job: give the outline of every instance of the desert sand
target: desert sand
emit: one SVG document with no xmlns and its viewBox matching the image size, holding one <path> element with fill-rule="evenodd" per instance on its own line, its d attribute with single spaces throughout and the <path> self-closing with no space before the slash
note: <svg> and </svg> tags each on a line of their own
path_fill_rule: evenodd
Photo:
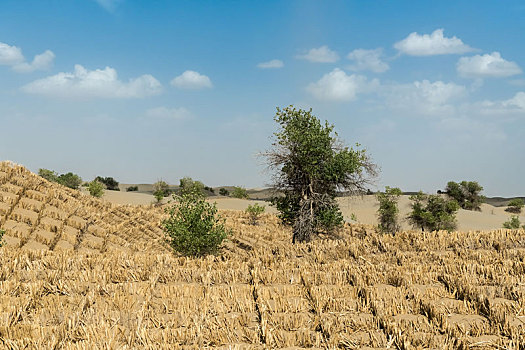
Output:
<svg viewBox="0 0 525 350">
<path fill-rule="evenodd" d="M 474 230 L 488 230 L 502 228 L 502 224 L 513 215 L 505 211 L 505 207 L 497 207 L 487 204 L 483 204 L 480 211 L 469 211 L 460 209 L 457 215 L 458 229 L 463 231 Z M 341 197 L 337 199 L 346 221 L 373 225 L 377 224 L 377 215 L 378 203 L 374 195 L 367 196 L 355 196 Z M 118 204 L 143 205 L 148 205 L 155 202 L 155 198 L 151 194 L 119 191 L 106 191 L 104 195 L 103 199 L 111 203 Z M 256 203 L 266 206 L 266 212 L 271 213 L 277 213 L 276 209 L 268 202 L 259 200 L 248 200 L 217 196 L 218 197 L 210 197 L 208 201 L 217 204 L 217 208 L 221 210 L 231 210 L 244 211 L 248 206 Z M 410 203 L 409 196 L 400 196 L 399 205 L 402 230 L 411 229 L 411 227 L 405 219 L 410 211 Z M 523 212 L 520 217 L 520 222 L 525 222 L 525 215 Z M 168 203 L 171 198 L 165 198 L 162 203 Z M 352 214 L 355 214 L 357 221 L 352 220 Z"/>
</svg>

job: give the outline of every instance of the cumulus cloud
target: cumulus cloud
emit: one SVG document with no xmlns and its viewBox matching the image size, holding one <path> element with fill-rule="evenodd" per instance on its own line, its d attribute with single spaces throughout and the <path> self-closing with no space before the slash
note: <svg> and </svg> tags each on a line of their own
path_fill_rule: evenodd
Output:
<svg viewBox="0 0 525 350">
<path fill-rule="evenodd" d="M 470 57 L 461 57 L 458 62 L 456 67 L 459 75 L 463 77 L 472 78 L 503 77 L 507 77 L 519 74 L 522 72 L 521 68 L 514 62 L 508 61 L 502 58 L 499 52 L 492 52 L 491 54 L 477 55 Z"/>
<path fill-rule="evenodd" d="M 354 64 L 349 66 L 348 69 L 355 71 L 369 70 L 376 73 L 381 73 L 386 71 L 389 69 L 389 65 L 381 60 L 382 53 L 382 49 L 378 48 L 373 50 L 357 49 L 351 52 L 347 56 L 347 58 L 354 61 Z"/>
<path fill-rule="evenodd" d="M 146 116 L 149 118 L 167 120 L 182 120 L 191 118 L 191 113 L 187 109 L 183 107 L 177 108 L 168 108 L 163 106 L 161 107 L 153 108 L 146 111 Z"/>
<path fill-rule="evenodd" d="M 24 62 L 19 64 L 17 64 L 12 67 L 14 71 L 25 73 L 32 72 L 36 70 L 45 70 L 50 69 L 52 65 L 55 57 L 55 55 L 51 50 L 47 50 L 43 53 L 35 56 L 31 63 Z"/>
<path fill-rule="evenodd" d="M 87 70 L 83 66 L 76 64 L 73 73 L 64 72 L 31 82 L 23 87 L 23 91 L 30 93 L 58 97 L 91 98 L 141 98 L 161 93 L 162 88 L 160 82 L 150 75 L 143 75 L 135 79 L 131 79 L 127 82 L 123 82 L 119 80 L 115 69 L 107 66 L 105 69 Z"/>
<path fill-rule="evenodd" d="M 326 74 L 318 81 L 307 86 L 307 91 L 308 91 L 317 98 L 322 100 L 343 101 L 351 101 L 355 99 L 358 93 L 364 93 L 369 92 L 378 87 L 379 83 L 377 79 L 370 81 L 364 76 L 354 74 L 348 75 L 340 69 L 336 68 L 331 72 Z"/>
<path fill-rule="evenodd" d="M 283 61 L 276 59 L 274 59 L 266 62 L 262 62 L 257 65 L 258 68 L 265 69 L 271 69 L 282 68 L 284 65 Z"/>
<path fill-rule="evenodd" d="M 179 76 L 178 76 L 171 81 L 171 85 L 172 85 L 178 88 L 187 89 L 192 89 L 196 90 L 197 89 L 212 88 L 213 86 L 211 81 L 209 77 L 198 72 L 190 70 L 188 70 Z"/>
<path fill-rule="evenodd" d="M 516 107 L 520 109 L 525 110 L 525 92 L 517 92 L 514 97 L 510 99 L 503 102 L 503 105 L 507 107 L 507 106 L 512 107 Z"/>
<path fill-rule="evenodd" d="M 318 48 L 312 48 L 306 53 L 295 57 L 299 59 L 303 59 L 307 60 L 311 62 L 322 63 L 331 63 L 335 62 L 339 60 L 339 55 L 334 51 L 330 49 L 326 46 L 322 46 Z"/>
<path fill-rule="evenodd" d="M 19 64 L 25 61 L 25 59 L 20 48 L 13 46 L 0 42 L 0 65 L 6 65 L 10 66 L 14 65 Z"/>
<path fill-rule="evenodd" d="M 411 33 L 404 39 L 394 44 L 394 47 L 402 53 L 413 56 L 425 56 L 449 54 L 462 54 L 476 50 L 465 44 L 458 38 L 454 36 L 451 38 L 444 37 L 443 33 L 443 29 L 437 29 L 430 34 L 425 34 L 421 35 L 416 32 Z"/>
<path fill-rule="evenodd" d="M 0 65 L 5 65 L 9 66 L 15 71 L 23 73 L 32 72 L 36 70 L 43 70 L 48 69 L 52 66 L 55 56 L 53 52 L 47 49 L 44 53 L 35 56 L 31 63 L 26 62 L 26 60 L 20 48 L 3 43 L 0 42 Z"/>
<path fill-rule="evenodd" d="M 391 107 L 424 114 L 438 114 L 442 113 L 447 114 L 453 113 L 455 109 L 455 104 L 454 102 L 466 96 L 467 92 L 467 87 L 453 83 L 446 83 L 442 81 L 431 82 L 427 80 L 422 81 L 416 81 L 410 84 L 406 84 L 392 85 L 386 89 L 387 104 Z"/>
</svg>

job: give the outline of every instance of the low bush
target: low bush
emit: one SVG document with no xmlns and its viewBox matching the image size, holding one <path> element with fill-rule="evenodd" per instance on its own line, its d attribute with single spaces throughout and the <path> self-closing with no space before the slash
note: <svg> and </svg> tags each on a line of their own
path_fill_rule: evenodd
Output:
<svg viewBox="0 0 525 350">
<path fill-rule="evenodd" d="M 506 209 L 504 209 L 508 212 L 514 213 L 518 214 L 521 213 L 522 209 L 525 205 L 524 201 L 520 198 L 516 198 L 516 199 L 511 200 L 508 204 Z"/>
<path fill-rule="evenodd" d="M 377 212 L 379 223 L 378 227 L 380 232 L 385 233 L 394 233 L 400 230 L 400 226 L 398 222 L 398 212 L 399 214 L 398 203 L 399 197 L 402 193 L 399 188 L 391 188 L 387 186 L 385 189 L 385 192 L 379 192 L 375 195 L 379 203 L 379 207 Z"/>
<path fill-rule="evenodd" d="M 407 218 L 414 228 L 421 228 L 422 231 L 427 230 L 431 231 L 442 230 L 452 231 L 457 227 L 456 218 L 456 214 L 459 209 L 458 203 L 454 200 L 447 200 L 439 195 L 427 195 L 420 191 L 419 193 L 409 197 L 413 202 L 411 205 L 412 210 Z"/>
<path fill-rule="evenodd" d="M 181 179 L 180 180 L 179 191 L 181 196 L 188 194 L 194 193 L 198 193 L 200 195 L 204 195 L 204 191 L 205 187 L 203 183 L 199 181 L 194 180 L 190 177 L 185 177 Z"/>
<path fill-rule="evenodd" d="M 265 210 L 265 206 L 262 206 L 257 203 L 256 203 L 252 205 L 249 205 L 245 212 L 248 216 L 249 222 L 252 225 L 257 225 L 259 219 L 261 215 Z"/>
<path fill-rule="evenodd" d="M 138 186 L 130 186 L 126 188 L 126 190 L 127 192 L 138 191 Z"/>
<path fill-rule="evenodd" d="M 89 183 L 88 188 L 89 193 L 93 196 L 99 198 L 103 196 L 105 188 L 105 185 L 101 182 L 95 179 Z"/>
<path fill-rule="evenodd" d="M 78 189 L 82 183 L 81 177 L 71 172 L 64 174 L 59 175 L 54 171 L 46 169 L 39 169 L 38 175 L 49 181 L 58 183 L 67 187 L 74 189 Z"/>
<path fill-rule="evenodd" d="M 445 189 L 448 196 L 449 196 L 457 202 L 462 209 L 469 210 L 474 210 L 479 211 L 482 209 L 480 207 L 486 198 L 480 194 L 483 189 L 484 188 L 474 181 L 463 181 L 460 183 L 449 181 Z"/>
<path fill-rule="evenodd" d="M 228 190 L 224 188 L 220 188 L 219 190 L 219 194 L 222 196 L 229 196 L 229 192 Z"/>
<path fill-rule="evenodd" d="M 104 177 L 98 176 L 94 179 L 105 185 L 106 189 L 110 190 L 119 191 L 120 191 L 119 184 L 114 178 L 110 177 Z"/>
<path fill-rule="evenodd" d="M 510 229 L 519 229 L 521 225 L 521 223 L 518 216 L 512 216 L 509 220 L 503 223 L 503 228 Z M 523 227 L 525 230 L 525 225 Z"/>
<path fill-rule="evenodd" d="M 215 194 L 215 191 L 212 187 L 206 186 L 205 185 L 204 190 L 213 193 L 211 194 Z"/>
<path fill-rule="evenodd" d="M 219 250 L 220 246 L 225 239 L 229 236 L 230 232 L 224 225 L 224 221 L 217 213 L 216 205 L 206 202 L 204 196 L 196 192 L 191 193 L 186 193 L 180 196 L 174 196 L 175 202 L 173 206 L 167 210 L 169 218 L 163 221 L 163 229 L 167 237 L 169 245 L 173 248 L 174 251 L 186 256 L 192 256 L 197 257 L 215 253 Z"/>
<path fill-rule="evenodd" d="M 234 187 L 234 188 L 232 191 L 230 196 L 234 198 L 244 199 L 248 198 L 248 194 L 246 189 L 242 187 Z"/>
</svg>

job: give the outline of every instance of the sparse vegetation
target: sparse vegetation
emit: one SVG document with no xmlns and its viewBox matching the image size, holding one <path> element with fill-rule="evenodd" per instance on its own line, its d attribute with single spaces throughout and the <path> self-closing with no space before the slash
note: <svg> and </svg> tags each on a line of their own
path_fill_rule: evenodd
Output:
<svg viewBox="0 0 525 350">
<path fill-rule="evenodd" d="M 88 186 L 88 190 L 90 194 L 91 195 L 98 198 L 102 197 L 104 193 L 105 187 L 105 185 L 101 182 L 96 179 L 92 181 L 91 181 Z"/>
<path fill-rule="evenodd" d="M 375 195 L 379 203 L 379 207 L 377 212 L 378 216 L 379 222 L 378 228 L 380 232 L 385 233 L 394 233 L 400 230 L 400 226 L 398 220 L 399 209 L 397 204 L 399 197 L 402 193 L 399 188 L 391 188 L 387 186 L 385 189 L 385 192 L 379 192 Z"/>
<path fill-rule="evenodd" d="M 329 233 L 342 226 L 343 218 L 335 199 L 338 190 L 355 191 L 365 191 L 370 178 L 376 175 L 376 168 L 365 151 L 351 148 L 344 147 L 334 131 L 334 126 L 327 123 L 323 123 L 310 112 L 290 106 L 283 109 L 278 108 L 274 120 L 280 125 L 280 130 L 276 133 L 273 148 L 265 154 L 269 167 L 275 171 L 274 188 L 284 195 L 275 197 L 272 201 L 275 205 L 283 222 L 293 226 L 293 242 L 307 242 L 320 231 Z"/>
<path fill-rule="evenodd" d="M 231 192 L 230 196 L 234 198 L 244 199 L 248 198 L 248 194 L 246 189 L 243 187 L 234 187 L 234 188 Z"/>
<path fill-rule="evenodd" d="M 126 188 L 126 191 L 129 192 L 138 191 L 138 186 L 130 186 Z"/>
<path fill-rule="evenodd" d="M 3 237 L 5 233 L 5 230 L 0 229 L 0 249 L 4 244 Z"/>
<path fill-rule="evenodd" d="M 460 183 L 450 181 L 447 185 L 445 190 L 448 196 L 449 196 L 457 202 L 462 209 L 469 210 L 474 210 L 478 211 L 482 209 L 480 207 L 484 200 L 484 196 L 481 195 L 481 191 L 483 191 L 483 187 L 474 181 L 463 181 Z"/>
<path fill-rule="evenodd" d="M 521 223 L 518 216 L 516 215 L 517 216 L 512 216 L 509 220 L 503 223 L 503 228 L 510 229 L 518 229 L 521 227 Z M 525 226 L 522 227 L 525 229 Z"/>
<path fill-rule="evenodd" d="M 105 185 L 105 186 L 107 190 L 120 191 L 119 184 L 118 180 L 117 182 L 113 177 L 104 177 L 98 176 L 94 179 L 96 180 Z"/>
<path fill-rule="evenodd" d="M 186 256 L 192 256 L 197 257 L 216 253 L 224 240 L 229 235 L 229 231 L 224 225 L 224 221 L 217 213 L 217 209 L 215 205 L 205 201 L 204 197 L 197 187 L 193 187 L 193 192 L 188 191 L 179 196 L 174 196 L 175 202 L 173 206 L 167 210 L 169 218 L 163 221 L 163 228 L 168 238 L 168 242 L 174 251 Z"/>
<path fill-rule="evenodd" d="M 70 188 L 74 189 L 78 189 L 82 183 L 81 177 L 71 172 L 64 174 L 59 175 L 54 171 L 46 169 L 39 169 L 38 174 L 42 177 L 51 182 L 55 182 Z"/>
<path fill-rule="evenodd" d="M 509 202 L 506 209 L 505 209 L 507 212 L 514 213 L 518 214 L 521 213 L 522 209 L 525 205 L 524 201 L 520 198 L 517 198 L 510 201 Z"/>
<path fill-rule="evenodd" d="M 224 188 L 220 188 L 219 190 L 219 194 L 222 196 L 229 196 L 229 192 L 228 190 Z"/>
<path fill-rule="evenodd" d="M 215 194 L 215 190 L 211 187 L 207 186 L 204 186 L 204 190 L 210 192 L 210 193 Z"/>
<path fill-rule="evenodd" d="M 265 210 L 265 206 L 262 206 L 257 203 L 256 203 L 252 205 L 249 205 L 245 212 L 247 213 L 249 220 L 250 224 L 253 225 L 257 225 L 259 219 L 261 215 Z"/>
<path fill-rule="evenodd" d="M 454 200 L 448 200 L 439 195 L 427 195 L 420 191 L 419 193 L 409 197 L 413 202 L 411 205 L 412 210 L 407 218 L 414 228 L 421 228 L 422 231 L 428 230 L 430 231 L 445 230 L 449 231 L 453 230 L 457 227 L 456 218 L 456 213 L 459 209 L 458 203 Z"/>
</svg>

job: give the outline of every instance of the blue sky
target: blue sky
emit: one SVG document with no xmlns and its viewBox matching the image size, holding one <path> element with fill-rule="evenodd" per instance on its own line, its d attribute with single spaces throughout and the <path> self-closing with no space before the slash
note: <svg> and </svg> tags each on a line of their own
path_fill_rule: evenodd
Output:
<svg viewBox="0 0 525 350">
<path fill-rule="evenodd" d="M 161 178 L 175 184 L 182 176 L 191 176 L 213 186 L 222 185 L 265 186 L 271 179 L 257 153 L 268 149 L 276 125 L 273 121 L 276 107 L 291 105 L 312 109 L 315 115 L 332 123 L 346 144 L 362 143 L 382 170 L 376 187 L 397 186 L 405 190 L 434 191 L 445 186 L 447 181 L 475 180 L 484 186 L 486 195 L 525 196 L 525 74 L 525 5 L 518 1 L 506 1 L 504 6 L 494 1 L 261 1 L 135 1 L 127 0 L 23 1 L 5 0 L 0 3 L 0 158 L 20 163 L 35 171 L 42 167 L 62 172 L 74 171 L 88 181 L 98 175 L 114 177 L 121 182 L 153 182 Z"/>
</svg>

